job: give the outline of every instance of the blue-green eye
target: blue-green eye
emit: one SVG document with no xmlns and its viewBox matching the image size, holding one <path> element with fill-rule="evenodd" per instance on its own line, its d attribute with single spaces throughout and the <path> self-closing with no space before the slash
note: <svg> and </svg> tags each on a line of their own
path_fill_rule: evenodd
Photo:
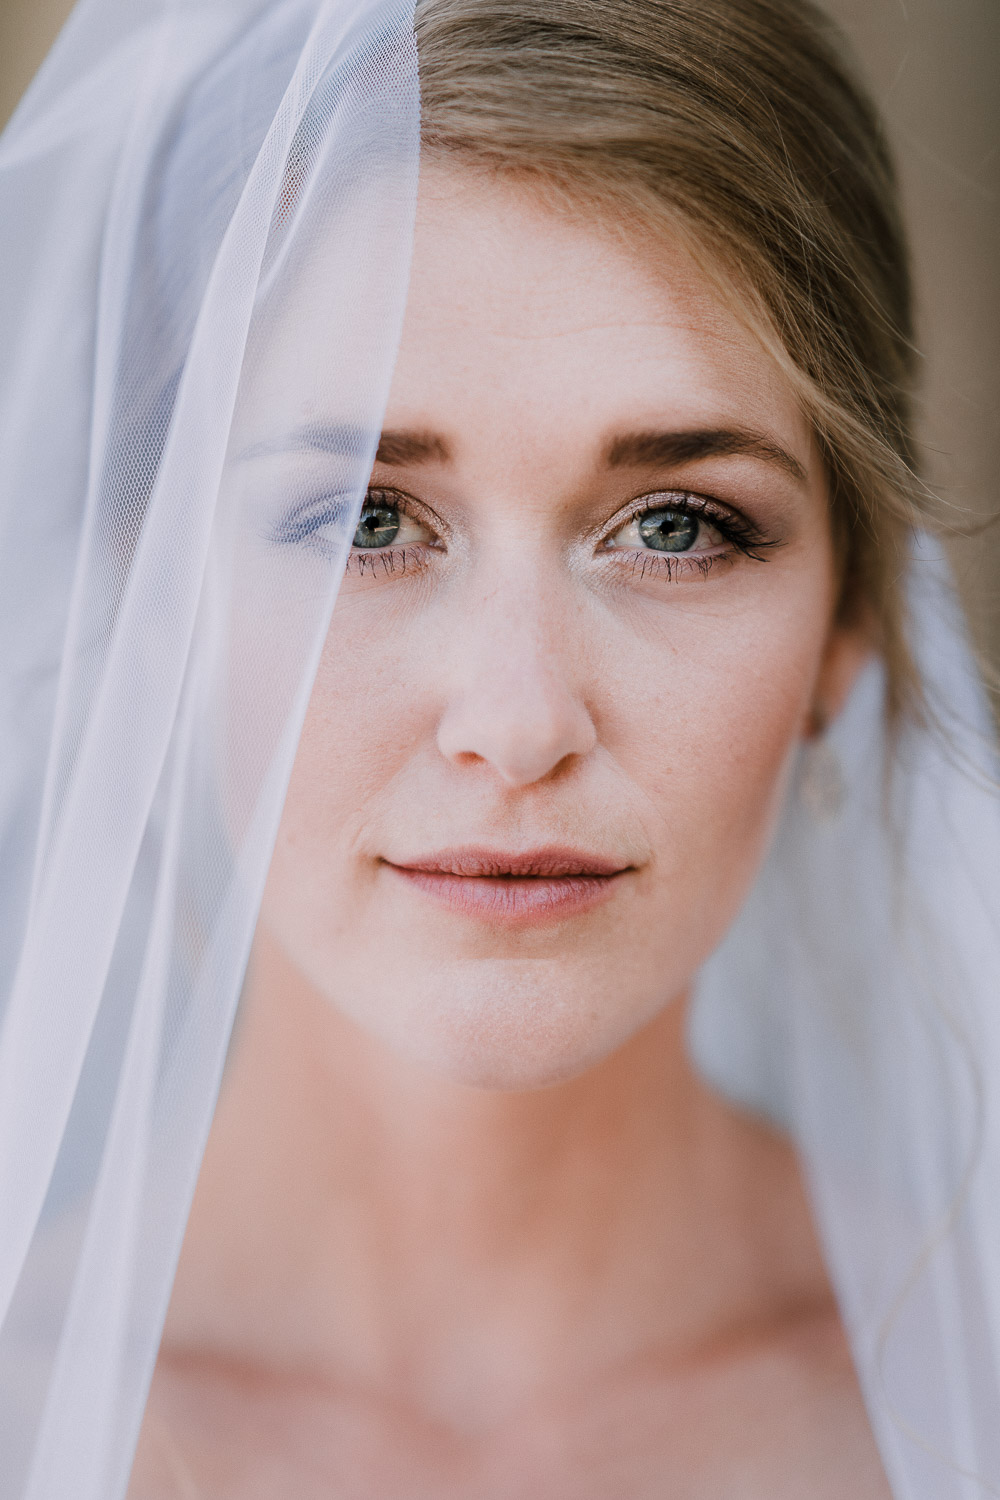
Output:
<svg viewBox="0 0 1000 1500">
<path fill-rule="evenodd" d="M 696 544 L 701 523 L 698 518 L 682 511 L 670 509 L 658 509 L 645 512 L 636 518 L 638 533 L 645 545 L 654 550 L 663 552 L 680 553 L 690 550 Z"/>
<path fill-rule="evenodd" d="M 673 555 L 690 554 L 701 556 L 713 555 L 726 545 L 726 539 L 720 528 L 694 509 L 683 509 L 676 505 L 660 504 L 637 512 L 605 541 L 604 545 L 607 550 L 627 549 Z"/>
<path fill-rule="evenodd" d="M 363 508 L 353 540 L 354 547 L 365 549 L 381 548 L 389 546 L 397 539 L 400 529 L 400 513 L 398 507 L 384 503 L 375 503 L 367 502 Z"/>
</svg>

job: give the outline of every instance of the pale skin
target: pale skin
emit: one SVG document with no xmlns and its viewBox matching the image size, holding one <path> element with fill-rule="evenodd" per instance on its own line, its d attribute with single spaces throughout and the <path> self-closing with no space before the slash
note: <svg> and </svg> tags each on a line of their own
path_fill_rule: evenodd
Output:
<svg viewBox="0 0 1000 1500">
<path fill-rule="evenodd" d="M 684 1012 L 695 975 L 736 913 L 768 844 L 794 755 L 819 710 L 835 714 L 868 647 L 860 633 L 836 626 L 836 582 L 824 475 L 807 422 L 777 367 L 678 244 L 638 249 L 590 221 L 554 212 L 523 188 L 437 165 L 423 173 L 411 288 L 367 520 L 395 539 L 352 555 L 310 704 L 268 882 L 239 1028 L 192 1213 L 130 1495 L 228 1500 L 454 1500 L 766 1499 L 888 1496 L 837 1316 L 794 1152 L 778 1134 L 720 1099 L 694 1073 L 684 1045 Z M 517 853 L 555 846 L 585 851 L 619 873 L 594 876 L 595 903 L 503 919 L 423 886 L 409 875 L 429 852 L 470 848 Z M 462 868 L 451 882 L 483 890 L 483 878 Z"/>
</svg>

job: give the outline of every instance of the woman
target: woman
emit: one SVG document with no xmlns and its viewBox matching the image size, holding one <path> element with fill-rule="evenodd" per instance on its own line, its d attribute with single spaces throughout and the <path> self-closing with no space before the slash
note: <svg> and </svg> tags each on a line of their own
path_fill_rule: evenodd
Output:
<svg viewBox="0 0 1000 1500">
<path fill-rule="evenodd" d="M 971 1495 L 996 1484 L 996 1266 L 988 1188 L 995 1147 L 996 804 L 985 713 L 940 570 L 912 536 L 935 512 L 913 472 L 908 284 L 889 171 L 876 126 L 821 19 L 800 3 L 430 0 L 417 10 L 415 57 L 406 14 L 371 4 L 175 10 L 122 23 L 84 9 L 11 132 L 2 165 L 30 213 L 16 242 L 56 254 L 51 205 L 72 221 L 66 307 L 92 286 L 93 323 L 42 320 L 42 272 L 22 358 L 55 373 L 58 446 L 41 442 L 37 379 L 17 387 L 8 449 L 47 503 L 12 520 L 22 573 L 45 591 L 16 597 L 19 771 L 7 818 L 20 879 L 7 904 L 16 966 L 1 1049 L 11 1161 L 5 1347 L 11 1495 L 173 1496 Z M 95 122 L 81 144 L 65 123 L 72 86 Z M 121 104 L 108 101 L 108 76 L 136 78 Z M 421 178 L 414 205 L 419 58 Z"/>
</svg>

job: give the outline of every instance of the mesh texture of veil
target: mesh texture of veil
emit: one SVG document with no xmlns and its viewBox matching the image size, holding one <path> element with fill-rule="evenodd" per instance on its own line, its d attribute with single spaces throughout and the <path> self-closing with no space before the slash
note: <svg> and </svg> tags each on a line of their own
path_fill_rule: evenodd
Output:
<svg viewBox="0 0 1000 1500">
<path fill-rule="evenodd" d="M 419 105 L 411 10 L 390 0 L 83 0 L 0 143 L 2 411 L 0 438 L 0 861 L 4 879 L 0 949 L 4 1006 L 0 1044 L 0 1314 L 0 1496 L 40 1500 L 108 1500 L 123 1494 L 184 1224 L 215 1097 L 278 817 L 316 662 L 377 443 L 404 302 L 416 185 Z M 290 557 L 295 513 L 315 499 L 316 477 L 282 458 L 284 435 L 316 414 L 332 434 L 323 490 L 343 498 L 341 543 Z M 283 341 L 307 318 L 312 358 L 290 358 Z"/>
<path fill-rule="evenodd" d="M 0 1500 L 122 1500 L 183 1231 L 216 1096 L 267 867 L 310 687 L 377 443 L 405 299 L 420 147 L 417 62 L 408 0 L 83 0 L 0 142 L 0 477 Z M 691 1024 L 695 1058 L 720 1089 L 778 1120 L 797 1142 L 869 1410 L 896 1500 L 969 1500 L 1000 1491 L 1000 1116 L 1000 809 L 989 719 L 943 565 L 921 544 L 913 566 L 914 650 L 937 724 L 885 744 L 879 671 L 869 670 L 831 734 L 848 790 L 838 817 L 818 823 L 795 794 L 744 914 L 703 975 Z M 343 521 L 338 541 L 312 551 L 288 545 L 320 481 L 287 440 L 304 429 L 323 454 L 321 485 Z"/>
</svg>

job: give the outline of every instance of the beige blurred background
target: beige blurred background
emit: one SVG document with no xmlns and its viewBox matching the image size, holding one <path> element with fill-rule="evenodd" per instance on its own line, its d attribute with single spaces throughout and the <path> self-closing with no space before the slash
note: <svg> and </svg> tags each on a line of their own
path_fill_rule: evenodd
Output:
<svg viewBox="0 0 1000 1500">
<path fill-rule="evenodd" d="M 888 123 L 897 154 L 910 221 L 921 310 L 920 343 L 926 358 L 922 427 L 933 482 L 958 504 L 983 517 L 1000 510 L 1000 205 L 1000 0 L 827 0 L 827 7 L 850 35 Z M 0 0 L 0 120 L 6 120 L 70 8 L 69 0 Z M 976 640 L 1000 669 L 1000 523 L 953 549 Z"/>
</svg>

